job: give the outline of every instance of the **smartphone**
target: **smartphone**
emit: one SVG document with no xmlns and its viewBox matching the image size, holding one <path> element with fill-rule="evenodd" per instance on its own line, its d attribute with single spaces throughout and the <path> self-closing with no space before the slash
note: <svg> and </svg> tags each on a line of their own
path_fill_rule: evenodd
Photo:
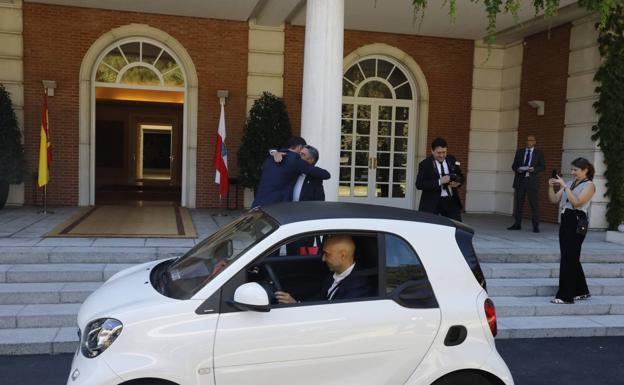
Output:
<svg viewBox="0 0 624 385">
<path fill-rule="evenodd" d="M 555 179 L 559 176 L 558 175 L 557 169 L 553 169 L 552 171 L 551 178 Z"/>
</svg>

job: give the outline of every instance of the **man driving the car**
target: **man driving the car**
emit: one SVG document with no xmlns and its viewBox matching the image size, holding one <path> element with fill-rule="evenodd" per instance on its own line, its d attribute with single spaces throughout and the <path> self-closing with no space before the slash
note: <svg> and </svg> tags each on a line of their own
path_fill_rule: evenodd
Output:
<svg viewBox="0 0 624 385">
<path fill-rule="evenodd" d="M 371 287 L 366 277 L 357 274 L 356 264 L 354 256 L 355 252 L 355 245 L 351 236 L 347 235 L 336 235 L 329 238 L 324 242 L 323 249 L 322 260 L 328 267 L 331 273 L 324 281 L 319 296 L 308 300 L 334 300 L 366 297 L 371 295 Z M 276 291 L 275 296 L 279 303 L 295 303 L 299 302 L 287 292 L 281 291 Z"/>
</svg>

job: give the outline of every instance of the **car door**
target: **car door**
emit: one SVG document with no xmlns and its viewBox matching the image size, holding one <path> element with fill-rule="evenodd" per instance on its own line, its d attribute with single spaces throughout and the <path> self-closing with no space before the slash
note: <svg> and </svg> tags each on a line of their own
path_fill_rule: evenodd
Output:
<svg viewBox="0 0 624 385">
<path fill-rule="evenodd" d="M 215 379 L 216 385 L 237 385 L 249 383 L 280 385 L 355 384 L 362 385 L 403 384 L 418 365 L 428 350 L 439 328 L 440 314 L 434 299 L 424 308 L 406 306 L 395 288 L 387 294 L 385 269 L 381 269 L 379 277 L 381 284 L 377 297 L 348 300 L 315 302 L 273 306 L 269 312 L 222 310 L 216 331 L 214 357 Z M 380 266 L 385 266 L 385 255 L 384 236 L 380 234 L 379 254 Z M 232 290 L 225 289 L 223 296 L 231 296 Z M 244 282 L 233 280 L 229 284 L 236 285 Z"/>
</svg>

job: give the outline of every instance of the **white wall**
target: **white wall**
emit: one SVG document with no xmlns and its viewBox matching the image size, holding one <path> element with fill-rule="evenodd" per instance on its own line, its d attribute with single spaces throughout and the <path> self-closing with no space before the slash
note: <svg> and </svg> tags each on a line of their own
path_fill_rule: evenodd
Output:
<svg viewBox="0 0 624 385">
<path fill-rule="evenodd" d="M 259 98 L 265 90 L 279 97 L 283 97 L 284 54 L 285 46 L 285 38 L 284 25 L 276 26 L 265 26 L 256 24 L 256 20 L 250 20 L 249 25 L 248 50 L 249 48 L 248 61 L 247 94 L 247 111 L 250 110 L 255 100 Z M 244 188 L 244 207 L 249 208 L 254 198 L 252 189 Z"/>
<path fill-rule="evenodd" d="M 284 53 L 285 38 L 284 25 L 278 27 L 257 25 L 254 20 L 249 21 L 248 62 L 247 95 L 247 110 L 248 112 L 255 100 L 261 96 L 262 92 L 267 91 L 279 97 L 283 97 Z"/>
<path fill-rule="evenodd" d="M 0 83 L 2 83 L 10 94 L 19 125 L 22 130 L 24 126 L 24 114 L 23 110 L 24 102 L 23 71 L 23 41 L 22 0 L 0 0 Z M 24 184 L 18 185 L 11 185 L 7 205 L 22 205 L 24 202 Z"/>
<path fill-rule="evenodd" d="M 607 227 L 606 216 L 606 207 L 608 200 L 604 197 L 606 180 L 604 176 L 605 167 L 603 154 L 591 139 L 592 131 L 591 127 L 599 120 L 592 106 L 597 99 L 597 95 L 594 91 L 597 84 L 592 80 L 601 62 L 597 39 L 598 33 L 594 27 L 596 19 L 591 16 L 574 22 L 571 32 L 567 90 L 567 99 L 565 117 L 565 125 L 563 143 L 563 152 L 561 168 L 569 178 L 570 162 L 574 159 L 581 156 L 586 158 L 592 162 L 596 169 L 596 175 L 594 179 L 597 191 L 592 200 L 590 211 L 590 227 L 602 229 Z"/>
<path fill-rule="evenodd" d="M 511 214 L 513 210 L 513 174 L 511 167 L 517 143 L 520 92 L 523 52 L 522 41 L 503 46 L 493 46 L 489 48 L 481 42 L 476 42 L 475 47 L 474 60 L 472 102 L 468 164 L 468 181 L 466 199 L 466 211 L 474 213 L 490 213 Z"/>
</svg>

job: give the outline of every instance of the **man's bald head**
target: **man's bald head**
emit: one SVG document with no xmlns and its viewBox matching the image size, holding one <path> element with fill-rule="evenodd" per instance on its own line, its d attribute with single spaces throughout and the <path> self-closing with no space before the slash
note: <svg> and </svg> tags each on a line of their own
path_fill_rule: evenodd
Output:
<svg viewBox="0 0 624 385">
<path fill-rule="evenodd" d="M 327 265 L 330 270 L 336 273 L 340 274 L 348 268 L 354 263 L 354 259 L 355 245 L 351 236 L 347 235 L 335 235 L 325 241 L 323 247 L 323 255 L 322 259 Z"/>
</svg>

